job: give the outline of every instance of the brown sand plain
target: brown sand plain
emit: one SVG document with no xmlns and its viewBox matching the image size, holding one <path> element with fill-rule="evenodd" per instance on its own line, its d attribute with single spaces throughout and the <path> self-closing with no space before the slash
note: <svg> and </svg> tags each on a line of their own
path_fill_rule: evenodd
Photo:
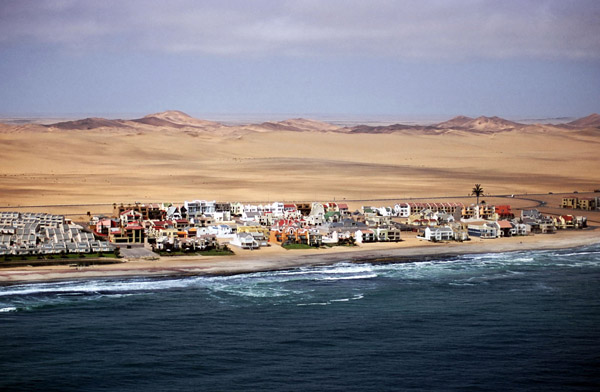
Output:
<svg viewBox="0 0 600 392">
<path fill-rule="evenodd" d="M 304 132 L 272 131 L 265 132 L 203 131 L 142 126 L 130 129 L 99 128 L 90 130 L 59 130 L 32 125 L 23 127 L 0 127 L 0 206 L 7 207 L 45 205 L 106 204 L 102 206 L 81 207 L 79 211 L 108 212 L 112 203 L 172 201 L 177 202 L 199 198 L 235 201 L 281 201 L 399 199 L 414 197 L 467 196 L 474 183 L 482 183 L 487 194 L 512 194 L 589 191 L 600 187 L 600 138 L 595 133 L 560 130 L 550 127 L 489 133 L 473 133 L 466 131 L 452 131 L 442 134 L 430 134 L 415 132 L 398 132 L 387 134 L 348 133 L 317 131 Z M 55 212 L 68 212 L 64 207 Z"/>
</svg>

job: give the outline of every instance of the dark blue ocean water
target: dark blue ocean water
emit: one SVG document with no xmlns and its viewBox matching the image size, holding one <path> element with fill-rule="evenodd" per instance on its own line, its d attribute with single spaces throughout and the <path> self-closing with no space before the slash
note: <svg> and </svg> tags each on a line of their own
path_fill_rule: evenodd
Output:
<svg viewBox="0 0 600 392">
<path fill-rule="evenodd" d="M 0 391 L 123 391 L 240 390 L 325 391 L 448 390 L 500 391 L 511 390 L 600 390 L 600 245 L 577 249 L 472 255 L 430 262 L 377 265 L 341 263 L 333 266 L 224 277 L 194 277 L 151 279 L 96 280 L 0 287 Z"/>
</svg>

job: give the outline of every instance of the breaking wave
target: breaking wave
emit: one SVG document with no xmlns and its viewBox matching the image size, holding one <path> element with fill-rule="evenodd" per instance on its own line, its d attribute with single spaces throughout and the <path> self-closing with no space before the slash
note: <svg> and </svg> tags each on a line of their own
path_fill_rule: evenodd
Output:
<svg viewBox="0 0 600 392">
<path fill-rule="evenodd" d="M 381 284 L 392 281 L 396 287 L 419 284 L 440 284 L 457 289 L 483 285 L 491 285 L 501 281 L 516 281 L 523 280 L 541 270 L 554 269 L 600 267 L 600 246 L 596 245 L 574 249 L 543 251 L 531 251 L 466 255 L 431 261 L 382 264 L 358 263 L 338 263 L 330 266 L 304 267 L 281 271 L 261 272 L 241 275 L 209 277 L 205 276 L 166 278 L 138 278 L 82 280 L 60 282 L 24 284 L 0 287 L 0 314 L 49 306 L 66 306 L 87 301 L 117 300 L 137 296 L 156 296 L 176 290 L 184 290 L 192 295 L 206 295 L 225 302 L 241 298 L 252 301 L 264 301 L 275 304 L 320 305 L 330 305 L 336 303 L 351 303 L 365 298 Z M 529 289 L 552 290 L 550 286 L 530 285 Z"/>
</svg>

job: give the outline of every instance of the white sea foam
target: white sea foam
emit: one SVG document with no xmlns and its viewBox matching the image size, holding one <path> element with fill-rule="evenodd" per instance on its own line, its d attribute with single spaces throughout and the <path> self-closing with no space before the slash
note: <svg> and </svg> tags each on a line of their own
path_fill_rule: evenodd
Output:
<svg viewBox="0 0 600 392">
<path fill-rule="evenodd" d="M 297 304 L 297 306 L 314 306 L 316 305 L 321 306 L 330 305 L 334 303 L 343 303 L 353 301 L 360 300 L 364 298 L 364 294 L 360 293 L 362 294 L 357 294 L 351 297 L 346 298 L 332 299 L 325 302 L 321 302 L 301 303 Z"/>
<path fill-rule="evenodd" d="M 262 287 L 254 286 L 238 286 L 216 285 L 209 288 L 214 292 L 220 292 L 232 295 L 246 297 L 264 298 L 281 297 L 288 296 L 296 293 L 292 291 L 277 287 L 272 287 L 266 286 Z"/>
<path fill-rule="evenodd" d="M 17 311 L 17 308 L 13 306 L 8 306 L 10 307 L 6 307 L 0 308 L 0 313 L 10 312 L 14 312 Z"/>
<path fill-rule="evenodd" d="M 591 255 L 600 255 L 600 252 L 596 251 L 591 251 L 587 252 L 581 252 L 563 253 L 558 253 L 557 256 L 572 256 Z"/>
<path fill-rule="evenodd" d="M 328 277 L 324 277 L 321 279 L 329 281 L 346 280 L 365 279 L 369 279 L 374 278 L 378 276 L 377 274 L 367 274 L 363 275 L 354 275 L 348 276 Z"/>
<path fill-rule="evenodd" d="M 6 302 L 5 308 L 12 308 L 13 302 L 20 309 L 19 301 L 68 302 L 80 301 L 79 297 L 89 300 L 108 297 L 117 298 L 131 295 L 146 294 L 175 289 L 201 289 L 221 300 L 226 300 L 225 295 L 254 298 L 286 298 L 281 301 L 293 301 L 304 296 L 305 302 L 322 303 L 321 298 L 311 298 L 313 291 L 320 292 L 319 286 L 302 282 L 325 282 L 334 287 L 336 281 L 357 281 L 358 288 L 361 280 L 371 280 L 370 287 L 378 287 L 375 278 L 391 279 L 407 284 L 429 281 L 458 286 L 485 284 L 504 279 L 518 279 L 536 269 L 548 266 L 559 268 L 577 268 L 600 265 L 600 252 L 593 247 L 580 250 L 532 251 L 467 255 L 437 260 L 411 263 L 383 264 L 355 263 L 339 263 L 327 266 L 305 267 L 290 270 L 262 272 L 229 276 L 169 278 L 165 279 L 148 278 L 77 281 L 29 284 L 0 287 L 0 298 L 16 297 Z M 343 302 L 351 296 L 343 296 L 333 301 Z M 341 290 L 349 289 L 346 284 Z M 314 301 L 306 301 L 309 297 Z"/>
<path fill-rule="evenodd" d="M 309 275 L 320 274 L 345 274 L 367 272 L 373 271 L 374 265 L 364 264 L 339 263 L 331 266 L 320 267 L 302 268 L 297 270 L 285 271 L 280 271 L 273 273 L 273 275 L 280 276 Z"/>
<path fill-rule="evenodd" d="M 24 285 L 10 286 L 0 291 L 0 296 L 13 296 L 17 295 L 22 296 L 36 294 L 45 294 L 52 293 L 65 296 L 70 295 L 95 294 L 108 294 L 112 292 L 120 293 L 127 292 L 152 291 L 187 287 L 194 283 L 194 280 L 190 278 L 179 278 L 177 279 L 155 280 L 148 279 L 140 280 L 101 280 L 79 281 L 73 281 L 54 283 L 28 284 Z"/>
<path fill-rule="evenodd" d="M 364 294 L 360 293 L 362 294 L 357 294 L 349 298 L 335 299 L 330 301 L 333 302 L 347 302 L 351 301 L 360 300 L 364 298 Z"/>
<path fill-rule="evenodd" d="M 506 272 L 514 275 L 523 275 L 524 273 L 525 272 L 518 271 L 506 270 Z"/>
</svg>

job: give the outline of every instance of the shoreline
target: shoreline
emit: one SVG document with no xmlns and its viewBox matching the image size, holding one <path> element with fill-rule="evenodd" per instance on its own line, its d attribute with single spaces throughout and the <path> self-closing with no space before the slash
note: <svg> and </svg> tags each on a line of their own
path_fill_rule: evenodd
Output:
<svg viewBox="0 0 600 392">
<path fill-rule="evenodd" d="M 334 248 L 324 249 L 286 250 L 276 245 L 253 251 L 243 251 L 236 249 L 236 254 L 231 256 L 184 256 L 162 257 L 157 260 L 130 260 L 123 263 L 79 268 L 60 266 L 34 267 L 13 267 L 0 270 L 0 287 L 17 284 L 50 282 L 74 280 L 151 277 L 200 276 L 224 276 L 291 269 L 295 268 L 331 265 L 342 262 L 355 263 L 401 263 L 429 261 L 469 254 L 496 253 L 538 250 L 564 249 L 590 245 L 600 243 L 600 230 L 596 228 L 589 228 L 584 230 L 559 232 L 555 234 L 539 234 L 532 236 L 482 240 L 475 239 L 465 243 L 431 243 L 409 238 L 399 243 L 372 243 L 353 248 L 338 249 Z"/>
</svg>

